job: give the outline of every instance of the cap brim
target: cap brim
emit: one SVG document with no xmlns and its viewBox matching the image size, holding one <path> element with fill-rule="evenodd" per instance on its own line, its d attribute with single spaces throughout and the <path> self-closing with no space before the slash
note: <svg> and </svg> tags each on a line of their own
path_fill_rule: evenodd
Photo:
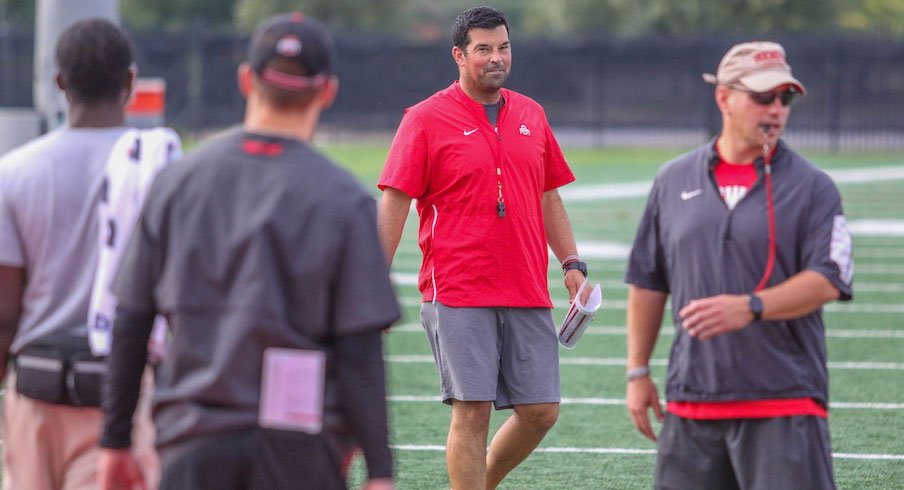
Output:
<svg viewBox="0 0 904 490">
<path fill-rule="evenodd" d="M 802 95 L 806 95 L 806 89 L 799 81 L 786 72 L 763 72 L 740 78 L 738 81 L 747 88 L 755 92 L 766 92 L 774 90 L 777 87 L 784 85 L 793 85 Z"/>
<path fill-rule="evenodd" d="M 711 84 L 717 84 L 717 79 L 716 75 L 709 73 L 703 73 L 702 76 L 703 80 Z"/>
</svg>

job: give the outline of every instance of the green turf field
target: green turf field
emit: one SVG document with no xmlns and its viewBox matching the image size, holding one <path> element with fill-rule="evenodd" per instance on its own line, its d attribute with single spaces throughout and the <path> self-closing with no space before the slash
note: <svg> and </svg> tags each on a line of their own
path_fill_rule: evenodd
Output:
<svg viewBox="0 0 904 490">
<path fill-rule="evenodd" d="M 630 243 L 645 199 L 642 195 L 608 199 L 593 198 L 594 192 L 621 189 L 628 183 L 648 184 L 662 162 L 682 152 L 659 150 L 566 150 L 566 156 L 579 180 L 562 190 L 582 256 L 589 264 L 592 278 L 603 282 L 604 307 L 576 350 L 562 350 L 562 406 L 559 421 L 538 450 L 504 481 L 501 489 L 650 489 L 655 447 L 633 429 L 624 407 L 624 304 L 626 289 L 621 280 L 625 264 L 623 252 Z M 904 212 L 899 201 L 904 192 L 904 154 L 851 154 L 831 155 L 802 152 L 826 170 L 861 169 L 865 182 L 840 184 L 849 224 L 868 224 L 866 220 L 885 220 L 855 233 L 855 302 L 830 305 L 825 314 L 828 332 L 832 408 L 830 419 L 836 476 L 839 488 L 855 490 L 904 488 L 904 242 Z M 427 341 L 417 321 L 419 296 L 411 280 L 420 265 L 420 253 L 416 245 L 416 216 L 410 215 L 393 267 L 405 316 L 386 338 L 390 381 L 392 442 L 395 448 L 398 489 L 448 489 L 443 448 L 451 410 L 438 401 L 438 381 Z M 375 184 L 388 148 L 347 146 L 323 148 L 377 194 Z M 653 372 L 658 384 L 662 385 L 671 327 L 667 324 L 654 354 Z M 551 265 L 549 277 L 557 322 L 564 313 L 565 295 L 560 271 Z M 353 473 L 353 486 L 360 486 L 363 471 L 359 461 Z M 493 415 L 493 431 L 507 417 L 508 411 Z M 870 170 L 884 166 L 888 172 Z"/>
<path fill-rule="evenodd" d="M 634 430 L 624 408 L 624 303 L 627 288 L 621 283 L 625 263 L 624 250 L 630 244 L 645 198 L 640 196 L 606 199 L 568 199 L 574 187 L 609 185 L 603 191 L 628 183 L 649 183 L 661 163 L 682 151 L 646 150 L 565 150 L 578 180 L 562 191 L 580 249 L 590 268 L 592 278 L 603 282 L 605 307 L 576 349 L 562 352 L 562 406 L 559 421 L 539 449 L 507 478 L 501 489 L 643 489 L 651 487 L 655 446 Z M 825 316 L 828 332 L 832 406 L 830 419 L 837 482 L 842 489 L 881 489 L 904 488 L 904 254 L 904 212 L 899 200 L 904 193 L 904 154 L 853 154 L 831 155 L 802 152 L 826 170 L 861 169 L 865 183 L 839 183 L 849 223 L 867 225 L 866 220 L 889 220 L 855 233 L 855 302 L 828 306 Z M 450 409 L 438 401 L 438 381 L 427 341 L 417 322 L 419 296 L 411 280 L 421 261 L 416 242 L 416 216 L 411 214 L 393 267 L 406 317 L 387 337 L 392 419 L 392 441 L 395 447 L 398 489 L 448 489 L 443 448 L 450 415 Z M 373 190 L 387 147 L 324 148 Z M 654 376 L 661 387 L 672 330 L 667 320 L 654 356 Z M 550 267 L 550 285 L 557 322 L 563 316 L 566 297 L 558 268 Z M 493 415 L 494 429 L 507 417 L 507 411 Z M 887 167 L 877 172 L 868 170 L 874 167 Z M 361 478 L 359 465 L 354 481 Z"/>
</svg>

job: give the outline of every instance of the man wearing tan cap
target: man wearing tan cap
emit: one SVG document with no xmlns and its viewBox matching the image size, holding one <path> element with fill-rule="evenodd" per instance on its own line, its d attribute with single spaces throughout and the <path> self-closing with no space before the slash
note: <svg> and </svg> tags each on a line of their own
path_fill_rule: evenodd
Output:
<svg viewBox="0 0 904 490">
<path fill-rule="evenodd" d="M 805 93 L 804 85 L 793 76 L 781 45 L 769 42 L 749 42 L 732 47 L 722 60 L 715 75 L 704 74 L 705 81 L 715 84 L 715 100 L 724 120 L 721 133 L 711 142 L 666 164 L 656 176 L 625 273 L 629 288 L 627 318 L 627 406 L 635 427 L 648 438 L 658 440 L 648 417 L 651 409 L 663 425 L 659 436 L 655 488 L 835 488 L 827 423 L 828 385 L 822 305 L 831 300 L 851 300 L 853 267 L 851 243 L 838 192 L 830 177 L 789 148 L 781 138 L 794 98 Z M 666 380 L 667 411 L 661 411 L 658 391 L 648 368 L 669 294 L 675 326 Z"/>
</svg>

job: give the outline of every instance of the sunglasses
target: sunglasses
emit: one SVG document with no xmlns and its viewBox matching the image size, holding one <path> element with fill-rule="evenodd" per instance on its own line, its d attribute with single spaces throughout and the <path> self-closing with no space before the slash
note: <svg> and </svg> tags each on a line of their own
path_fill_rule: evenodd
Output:
<svg viewBox="0 0 904 490">
<path fill-rule="evenodd" d="M 790 88 L 780 92 L 776 92 L 772 91 L 768 92 L 755 92 L 741 88 L 729 87 L 735 90 L 739 90 L 747 93 L 754 102 L 760 105 L 771 105 L 778 97 L 782 106 L 786 107 L 790 105 L 799 93 L 796 89 Z"/>
</svg>

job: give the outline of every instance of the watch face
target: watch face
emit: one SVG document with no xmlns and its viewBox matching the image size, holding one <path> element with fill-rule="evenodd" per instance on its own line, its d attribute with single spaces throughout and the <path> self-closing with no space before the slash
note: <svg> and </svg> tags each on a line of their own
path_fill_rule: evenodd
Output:
<svg viewBox="0 0 904 490">
<path fill-rule="evenodd" d="M 755 295 L 751 294 L 748 297 L 748 304 L 751 312 L 754 315 L 755 319 L 760 319 L 763 309 L 763 305 L 761 299 Z"/>
</svg>

